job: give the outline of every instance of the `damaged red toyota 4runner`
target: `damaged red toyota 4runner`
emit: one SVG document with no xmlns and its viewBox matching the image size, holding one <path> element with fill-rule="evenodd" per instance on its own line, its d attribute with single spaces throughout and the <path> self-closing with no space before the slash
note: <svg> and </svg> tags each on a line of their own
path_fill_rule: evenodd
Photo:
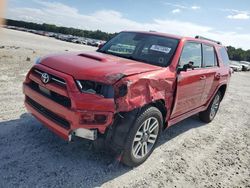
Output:
<svg viewBox="0 0 250 188">
<path fill-rule="evenodd" d="M 150 155 L 154 149 L 161 133 L 164 129 L 186 118 L 198 113 L 201 120 L 208 123 L 213 120 L 219 108 L 220 103 L 224 96 L 230 77 L 229 61 L 226 49 L 218 42 L 198 36 L 194 38 L 177 36 L 155 32 L 125 32 L 120 33 L 100 47 L 96 52 L 70 53 L 49 56 L 39 59 L 29 72 L 23 85 L 23 91 L 25 95 L 25 104 L 27 109 L 46 126 L 62 138 L 69 141 L 75 136 L 95 141 L 101 139 L 115 151 L 120 153 L 121 161 L 128 166 L 137 166 L 144 162 Z"/>
</svg>

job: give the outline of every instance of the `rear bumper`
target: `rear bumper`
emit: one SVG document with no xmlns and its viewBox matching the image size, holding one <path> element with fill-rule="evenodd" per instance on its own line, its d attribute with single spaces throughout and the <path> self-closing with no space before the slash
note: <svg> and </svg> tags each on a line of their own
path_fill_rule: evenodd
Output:
<svg viewBox="0 0 250 188">
<path fill-rule="evenodd" d="M 23 85 L 23 92 L 25 96 L 25 105 L 28 111 L 32 114 L 47 127 L 52 131 L 58 135 L 65 140 L 70 141 L 72 136 L 77 136 L 91 140 L 96 139 L 98 134 L 104 134 L 107 127 L 113 123 L 114 112 L 100 110 L 100 112 L 96 107 L 94 111 L 93 108 L 90 104 L 96 105 L 98 104 L 102 109 L 102 104 L 98 103 L 96 97 L 87 96 L 87 100 L 85 100 L 83 95 L 78 94 L 75 92 L 71 93 L 66 90 L 64 93 L 60 92 L 60 94 L 68 96 L 71 101 L 72 106 L 64 106 L 56 101 L 48 97 L 33 89 L 29 84 L 29 78 L 32 77 L 28 75 L 26 80 Z M 106 118 L 105 122 L 96 124 L 87 123 L 81 121 L 83 116 L 87 115 L 104 115 Z M 81 108 L 76 108 L 75 103 L 77 103 L 77 100 L 80 101 Z M 52 92 L 54 88 L 53 88 L 48 85 L 44 87 L 48 87 Z M 37 84 L 45 86 L 38 82 L 40 80 L 35 80 Z M 83 102 L 86 101 L 87 105 Z"/>
</svg>

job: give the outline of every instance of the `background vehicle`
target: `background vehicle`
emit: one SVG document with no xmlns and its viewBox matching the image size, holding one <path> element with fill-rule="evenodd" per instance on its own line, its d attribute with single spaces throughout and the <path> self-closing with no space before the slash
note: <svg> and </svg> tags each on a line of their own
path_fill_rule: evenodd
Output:
<svg viewBox="0 0 250 188">
<path fill-rule="evenodd" d="M 239 63 L 242 67 L 242 71 L 250 71 L 250 65 L 247 63 L 243 61 L 239 62 Z"/>
<path fill-rule="evenodd" d="M 87 45 L 87 43 L 86 39 L 79 37 L 74 39 L 70 42 L 81 44 Z"/>
<path fill-rule="evenodd" d="M 250 65 L 250 62 L 246 61 L 240 61 L 240 63 L 244 63 Z"/>
<path fill-rule="evenodd" d="M 23 89 L 25 96 L 25 105 L 30 112 L 54 132 L 66 140 L 71 140 L 73 136 L 76 136 L 91 140 L 104 140 L 107 145 L 121 155 L 122 162 L 130 166 L 137 166 L 144 162 L 154 150 L 162 130 L 192 115 L 199 113 L 200 119 L 205 122 L 209 122 L 213 120 L 219 108 L 220 103 L 224 96 L 228 83 L 230 75 L 229 61 L 226 49 L 218 42 L 200 37 L 193 38 L 177 36 L 154 32 L 121 32 L 94 52 L 56 55 L 46 57 L 39 60 L 29 72 L 23 85 Z"/>
<path fill-rule="evenodd" d="M 236 72 L 238 72 L 242 71 L 242 67 L 240 63 L 239 65 L 239 62 L 235 61 L 230 61 L 229 66 Z"/>
</svg>

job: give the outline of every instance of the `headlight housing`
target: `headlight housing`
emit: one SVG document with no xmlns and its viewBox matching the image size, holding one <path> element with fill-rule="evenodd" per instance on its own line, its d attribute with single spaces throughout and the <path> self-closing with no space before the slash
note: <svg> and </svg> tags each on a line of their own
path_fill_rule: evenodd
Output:
<svg viewBox="0 0 250 188">
<path fill-rule="evenodd" d="M 103 83 L 93 81 L 85 80 L 76 80 L 77 85 L 79 89 L 82 93 L 87 93 L 100 95 L 104 97 L 105 98 L 114 98 L 114 89 L 112 85 L 108 85 Z"/>
<path fill-rule="evenodd" d="M 118 87 L 118 91 L 116 95 L 116 97 L 125 97 L 123 96 L 127 95 L 128 91 L 128 89 L 127 85 L 123 84 L 122 85 Z"/>
</svg>

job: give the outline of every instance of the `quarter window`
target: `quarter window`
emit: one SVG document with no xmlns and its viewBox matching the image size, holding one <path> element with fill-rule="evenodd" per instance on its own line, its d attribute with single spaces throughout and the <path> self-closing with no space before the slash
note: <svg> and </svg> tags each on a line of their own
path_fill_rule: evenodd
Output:
<svg viewBox="0 0 250 188">
<path fill-rule="evenodd" d="M 223 47 L 221 48 L 220 48 L 219 52 L 220 52 L 223 64 L 228 65 L 229 63 L 229 59 L 228 54 L 226 50 L 227 49 Z"/>
<path fill-rule="evenodd" d="M 184 65 L 189 63 L 190 61 L 193 62 L 193 67 L 196 68 L 200 68 L 201 66 L 201 62 L 202 58 L 201 53 L 201 44 L 199 43 L 190 42 L 186 43 L 184 47 L 180 58 L 179 65 L 180 68 L 183 68 Z"/>
</svg>

